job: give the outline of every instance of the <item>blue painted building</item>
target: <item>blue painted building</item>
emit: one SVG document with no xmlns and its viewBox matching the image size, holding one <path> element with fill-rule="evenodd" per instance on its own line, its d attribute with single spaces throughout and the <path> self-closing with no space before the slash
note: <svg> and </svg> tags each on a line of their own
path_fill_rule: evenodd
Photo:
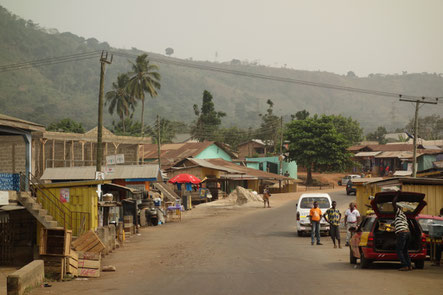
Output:
<svg viewBox="0 0 443 295">
<path fill-rule="evenodd" d="M 271 157 L 247 158 L 245 160 L 247 167 L 277 174 L 284 174 L 287 172 L 289 173 L 289 177 L 297 179 L 297 165 L 295 161 L 288 162 L 284 160 L 281 163 L 281 168 L 280 165 L 280 161 L 278 156 L 273 156 Z"/>
</svg>

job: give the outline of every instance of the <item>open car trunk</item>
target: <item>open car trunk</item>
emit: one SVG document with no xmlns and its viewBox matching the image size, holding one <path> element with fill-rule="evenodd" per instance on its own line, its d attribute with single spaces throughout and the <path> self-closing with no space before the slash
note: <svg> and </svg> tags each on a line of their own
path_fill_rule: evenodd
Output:
<svg viewBox="0 0 443 295">
<path fill-rule="evenodd" d="M 394 219 L 390 218 L 381 218 L 377 219 L 374 230 L 374 247 L 377 252 L 391 252 L 396 250 L 396 238 L 393 225 Z M 421 250 L 421 231 L 417 221 L 413 219 L 408 219 L 409 229 L 411 233 L 411 239 L 408 248 L 411 251 L 417 251 Z"/>
</svg>

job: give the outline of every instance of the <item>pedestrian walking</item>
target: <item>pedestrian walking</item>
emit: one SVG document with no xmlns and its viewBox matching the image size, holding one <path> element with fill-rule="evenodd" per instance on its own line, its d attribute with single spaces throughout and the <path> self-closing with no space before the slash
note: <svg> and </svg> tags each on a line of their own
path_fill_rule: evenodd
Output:
<svg viewBox="0 0 443 295">
<path fill-rule="evenodd" d="M 311 226 L 311 245 L 314 245 L 315 238 L 317 242 L 317 245 L 322 245 L 320 242 L 320 221 L 322 217 L 322 212 L 320 208 L 318 208 L 318 203 L 319 202 L 315 201 L 313 203 L 313 207 L 310 211 L 309 218 Z"/>
<path fill-rule="evenodd" d="M 397 255 L 400 261 L 402 266 L 398 271 L 407 271 L 412 270 L 411 261 L 408 252 L 408 245 L 411 239 L 411 236 L 406 216 L 403 211 L 402 207 L 397 204 L 398 199 L 398 195 L 396 195 L 392 202 L 393 207 L 396 213 L 395 214 L 394 224 L 396 237 L 396 247 Z"/>
<path fill-rule="evenodd" d="M 264 207 L 265 209 L 267 204 L 268 208 L 272 208 L 270 207 L 270 203 L 269 200 L 271 195 L 269 189 L 267 185 L 264 189 L 263 198 L 264 203 Z"/>
<path fill-rule="evenodd" d="M 347 232 L 346 238 L 346 242 L 345 246 L 349 246 L 349 243 L 351 236 L 350 228 L 356 228 L 358 224 L 360 221 L 360 215 L 359 211 L 355 208 L 355 205 L 352 201 L 349 205 L 349 210 L 348 208 L 345 212 L 345 224 Z"/>
<path fill-rule="evenodd" d="M 341 218 L 342 216 L 340 212 L 336 207 L 336 201 L 332 201 L 332 207 L 328 209 L 325 213 L 324 218 L 330 225 L 330 235 L 334 245 L 334 248 L 337 248 L 336 241 L 337 239 L 338 247 L 339 248 L 341 248 L 340 237 L 340 231 L 339 227 Z"/>
<path fill-rule="evenodd" d="M 435 256 L 435 260 L 432 266 L 440 266 L 443 249 L 443 247 L 441 243 L 440 243 L 436 245 L 435 250 L 436 251 Z M 439 217 L 443 217 L 443 208 L 441 208 L 440 211 Z"/>
</svg>

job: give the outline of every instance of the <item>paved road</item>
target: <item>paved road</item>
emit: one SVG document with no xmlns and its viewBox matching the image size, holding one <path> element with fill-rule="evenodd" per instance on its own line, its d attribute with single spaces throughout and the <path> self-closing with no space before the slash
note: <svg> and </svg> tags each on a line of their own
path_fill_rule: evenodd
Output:
<svg viewBox="0 0 443 295">
<path fill-rule="evenodd" d="M 398 264 L 377 264 L 368 271 L 356 268 L 348 263 L 349 249 L 333 249 L 329 238 L 323 237 L 324 246 L 310 246 L 310 239 L 297 237 L 295 233 L 295 200 L 270 209 L 256 208 L 233 209 L 231 210 L 211 209 L 210 218 L 197 216 L 181 223 L 168 224 L 162 228 L 152 228 L 142 229 L 142 236 L 131 239 L 124 248 L 120 249 L 105 259 L 105 264 L 113 264 L 118 268 L 116 273 L 104 273 L 100 279 L 57 283 L 51 288 L 42 288 L 35 290 L 32 294 L 130 294 L 311 294 L 316 293 L 337 294 L 438 294 L 443 289 L 443 268 L 436 269 L 426 266 L 426 270 L 417 270 L 405 273 L 396 271 Z M 341 192 L 330 194 L 340 205 L 345 204 L 354 199 Z"/>
</svg>

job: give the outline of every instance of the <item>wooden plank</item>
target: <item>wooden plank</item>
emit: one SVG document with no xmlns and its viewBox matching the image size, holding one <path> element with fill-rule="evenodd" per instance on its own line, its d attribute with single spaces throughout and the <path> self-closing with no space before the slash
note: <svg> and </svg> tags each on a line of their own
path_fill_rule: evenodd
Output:
<svg viewBox="0 0 443 295">
<path fill-rule="evenodd" d="M 101 260 L 101 255 L 100 253 L 84 252 L 77 252 L 78 254 L 78 260 L 82 259 L 93 260 Z"/>
<path fill-rule="evenodd" d="M 47 234 L 46 230 L 42 227 L 40 233 L 40 240 L 39 253 L 40 255 L 45 254 L 46 254 L 46 244 L 47 238 L 46 234 Z"/>
<path fill-rule="evenodd" d="M 105 248 L 105 247 L 102 243 L 98 243 L 97 245 L 92 248 L 88 249 L 88 252 L 99 253 L 101 253 Z"/>
<path fill-rule="evenodd" d="M 99 244 L 97 240 L 93 239 L 93 240 L 84 241 L 86 242 L 83 244 L 81 244 L 75 248 L 77 251 L 90 252 L 89 249 L 94 247 L 98 244 Z"/>
<path fill-rule="evenodd" d="M 90 230 L 72 242 L 71 245 L 75 248 L 86 240 L 91 239 L 89 238 L 93 237 L 93 232 L 94 231 Z"/>
<path fill-rule="evenodd" d="M 69 257 L 67 257 L 67 264 L 71 265 L 73 267 L 78 268 L 78 260 L 74 260 L 73 258 Z"/>
<path fill-rule="evenodd" d="M 78 252 L 74 251 L 75 250 L 70 250 L 70 252 L 69 257 L 74 260 L 78 261 L 79 257 L 79 256 Z"/>
<path fill-rule="evenodd" d="M 78 261 L 78 268 L 85 268 L 100 269 L 101 267 L 101 261 L 91 260 L 83 260 L 83 259 Z"/>
<path fill-rule="evenodd" d="M 65 255 L 69 255 L 71 250 L 72 234 L 72 230 L 66 230 L 65 232 L 64 249 L 64 253 Z"/>
<path fill-rule="evenodd" d="M 100 270 L 96 269 L 83 268 L 79 268 L 78 271 L 78 276 L 81 277 L 91 277 L 96 278 L 100 277 Z"/>
</svg>

